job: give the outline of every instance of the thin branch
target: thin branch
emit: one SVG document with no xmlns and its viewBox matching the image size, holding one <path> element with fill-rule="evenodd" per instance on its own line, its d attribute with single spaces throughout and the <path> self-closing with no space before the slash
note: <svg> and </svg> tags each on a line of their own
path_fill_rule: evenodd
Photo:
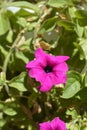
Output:
<svg viewBox="0 0 87 130">
<path fill-rule="evenodd" d="M 11 47 L 7 56 L 5 59 L 3 67 L 3 72 L 5 72 L 6 74 L 8 64 L 12 53 L 13 53 L 14 49 L 16 46 L 16 45 L 20 40 L 23 35 L 24 34 L 20 32 L 17 37 L 13 44 L 12 43 L 12 47 Z"/>
</svg>

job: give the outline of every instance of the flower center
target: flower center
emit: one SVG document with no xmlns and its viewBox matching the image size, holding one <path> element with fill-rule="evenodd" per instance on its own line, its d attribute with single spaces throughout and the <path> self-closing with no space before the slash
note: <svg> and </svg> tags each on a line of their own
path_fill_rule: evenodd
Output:
<svg viewBox="0 0 87 130">
<path fill-rule="evenodd" d="M 47 65 L 44 69 L 46 73 L 52 72 L 52 67 L 48 65 Z"/>
</svg>

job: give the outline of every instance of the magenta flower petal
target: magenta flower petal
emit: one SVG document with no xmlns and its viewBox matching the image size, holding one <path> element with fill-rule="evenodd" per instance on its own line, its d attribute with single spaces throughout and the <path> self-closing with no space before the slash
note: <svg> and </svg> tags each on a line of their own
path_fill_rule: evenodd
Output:
<svg viewBox="0 0 87 130">
<path fill-rule="evenodd" d="M 56 72 L 54 73 L 50 73 L 49 78 L 50 76 L 51 81 L 53 84 L 54 85 L 64 83 L 66 83 L 66 79 L 67 79 L 66 75 L 62 72 Z M 62 75 L 61 76 L 61 74 L 62 74 Z"/>
<path fill-rule="evenodd" d="M 40 87 L 38 89 L 43 92 L 47 92 L 47 91 L 51 90 L 52 86 L 57 84 L 66 83 L 67 78 L 66 75 L 67 70 L 68 72 L 68 67 L 65 61 L 69 59 L 69 57 L 67 56 L 54 56 L 50 54 L 48 54 L 41 49 L 43 48 L 38 48 L 35 52 L 35 57 L 36 59 L 27 63 L 26 68 L 28 71 L 28 75 L 29 73 L 30 77 L 34 78 L 41 83 Z"/>
<path fill-rule="evenodd" d="M 34 61 L 30 61 L 30 62 L 26 64 L 26 69 L 30 70 L 29 69 L 35 68 L 37 68 L 35 67 L 40 68 L 39 62 L 36 60 L 32 60 Z"/>
<path fill-rule="evenodd" d="M 58 77 L 57 84 L 66 83 L 67 78 L 66 73 L 65 73 L 61 71 L 57 71 L 56 73 L 55 71 L 55 75 Z"/>
<path fill-rule="evenodd" d="M 67 56 L 56 56 L 56 61 L 57 59 L 58 63 L 61 63 L 66 61 L 71 57 Z"/>
<path fill-rule="evenodd" d="M 32 68 L 34 69 L 30 69 L 29 73 L 30 77 L 37 79 L 36 80 L 41 82 L 42 84 L 44 82 L 46 75 L 44 71 L 42 69 L 38 68 Z"/>
<path fill-rule="evenodd" d="M 42 85 L 37 88 L 42 92 L 46 92 L 49 91 L 52 87 L 53 83 L 52 85 L 52 81 L 50 77 L 48 76 L 46 76 L 44 82 L 41 84 Z"/>
<path fill-rule="evenodd" d="M 53 84 L 54 85 L 58 84 L 59 83 L 58 76 L 57 77 L 55 73 L 50 73 L 49 76 L 51 80 L 51 81 Z"/>
<path fill-rule="evenodd" d="M 39 64 L 40 62 L 42 66 L 46 66 L 46 53 L 40 48 L 38 48 L 35 52 L 35 56 L 36 58 L 39 62 Z"/>
<path fill-rule="evenodd" d="M 47 54 L 46 56 L 47 62 L 49 65 L 54 66 L 56 63 L 57 65 L 57 59 L 55 58 L 56 57 L 50 54 Z"/>
<path fill-rule="evenodd" d="M 66 130 L 66 124 L 61 120 L 57 117 L 52 120 L 50 126 L 51 124 L 52 130 Z"/>
<path fill-rule="evenodd" d="M 42 130 L 52 130 L 52 129 L 49 122 L 43 122 L 45 123 L 40 123 L 39 125 L 39 129 Z"/>
<path fill-rule="evenodd" d="M 68 60 L 69 58 L 69 56 L 55 56 L 48 54 L 46 54 L 46 57 L 48 64 L 52 65 L 56 65 L 56 64 L 64 62 Z"/>
<path fill-rule="evenodd" d="M 53 121 L 48 122 L 44 122 L 39 124 L 39 129 L 42 130 L 67 130 L 65 122 L 61 120 L 57 117 L 52 120 Z"/>
<path fill-rule="evenodd" d="M 61 71 L 65 72 L 68 71 L 68 67 L 66 63 L 64 62 L 59 64 L 58 64 L 53 67 L 53 71 Z"/>
</svg>

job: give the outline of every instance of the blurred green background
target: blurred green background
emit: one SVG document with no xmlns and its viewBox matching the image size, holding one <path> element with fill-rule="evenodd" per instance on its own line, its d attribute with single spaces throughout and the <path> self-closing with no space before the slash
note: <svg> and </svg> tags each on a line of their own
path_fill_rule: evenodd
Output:
<svg viewBox="0 0 87 130">
<path fill-rule="evenodd" d="M 68 130 L 87 130 L 87 0 L 27 0 L 23 1 L 15 0 L 1 0 L 0 3 L 0 130 L 34 130 L 38 129 L 38 123 L 47 121 L 51 120 L 55 117 L 59 117 L 66 122 Z M 50 92 L 46 93 L 42 93 L 37 90 L 38 83 L 33 79 L 29 77 L 26 71 L 25 67 L 28 62 L 34 59 L 34 52 L 38 47 L 42 47 L 45 52 L 55 55 L 66 55 L 70 56 L 70 59 L 67 63 L 69 67 L 69 71 L 67 74 L 67 81 L 66 85 L 58 85 L 54 87 Z"/>
</svg>

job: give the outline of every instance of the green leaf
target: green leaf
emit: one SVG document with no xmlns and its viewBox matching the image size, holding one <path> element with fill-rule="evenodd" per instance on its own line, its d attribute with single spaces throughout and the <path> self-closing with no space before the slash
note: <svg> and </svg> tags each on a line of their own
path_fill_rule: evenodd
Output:
<svg viewBox="0 0 87 130">
<path fill-rule="evenodd" d="M 81 89 L 81 77 L 79 73 L 78 72 L 70 71 L 69 71 L 67 75 L 68 77 L 68 79 L 65 87 L 63 93 L 61 97 L 66 99 L 71 98 L 74 96 L 75 96 L 75 94 L 79 92 Z"/>
<path fill-rule="evenodd" d="M 61 97 L 66 99 L 71 98 L 74 96 L 75 96 L 76 93 L 80 91 L 81 87 L 80 89 L 81 86 L 79 82 L 78 80 L 77 82 L 77 80 L 73 78 L 69 78 L 67 81 L 64 91 Z"/>
<path fill-rule="evenodd" d="M 86 59 L 87 61 L 87 39 L 81 39 L 80 43 L 74 43 L 74 44 L 78 49 L 78 50 L 80 53 L 80 58 L 81 60 Z"/>
<path fill-rule="evenodd" d="M 2 35 L 6 33 L 10 28 L 10 25 L 8 17 L 3 13 L 0 12 L 0 35 Z"/>
<path fill-rule="evenodd" d="M 0 54 L 4 56 L 5 58 L 8 54 L 8 53 L 3 46 L 0 45 Z"/>
<path fill-rule="evenodd" d="M 82 37 L 84 32 L 84 28 L 82 27 L 77 23 L 76 28 L 75 26 L 75 30 L 78 36 L 81 37 Z"/>
<path fill-rule="evenodd" d="M 20 44 L 20 50 L 23 50 L 33 53 L 33 51 L 31 49 L 32 38 L 27 39 L 21 46 Z M 28 32 L 28 36 L 31 35 L 33 34 L 29 34 Z M 28 60 L 29 62 L 29 59 Z"/>
<path fill-rule="evenodd" d="M 3 72 L 1 72 L 0 75 L 0 87 L 1 89 L 4 84 L 6 79 L 6 74 Z"/>
<path fill-rule="evenodd" d="M 3 127 L 6 123 L 6 119 L 0 119 L 0 128 Z M 2 129 L 0 129 L 0 130 L 1 130 Z"/>
<path fill-rule="evenodd" d="M 76 8 L 73 6 L 74 7 L 69 7 L 68 11 L 69 9 L 69 14 L 71 18 L 75 18 L 76 17 L 75 12 L 76 12 Z"/>
<path fill-rule="evenodd" d="M 86 73 L 83 80 L 85 87 L 87 87 L 87 71 Z M 86 69 L 87 69 L 87 68 L 86 67 Z"/>
<path fill-rule="evenodd" d="M 79 91 L 76 95 L 77 98 L 82 100 L 83 102 L 86 101 L 87 101 L 87 87 L 84 87 L 83 89 Z"/>
<path fill-rule="evenodd" d="M 20 51 L 17 52 L 16 50 L 15 54 L 17 58 L 22 60 L 24 63 L 28 63 L 29 59 Z"/>
<path fill-rule="evenodd" d="M 26 19 L 21 17 L 20 19 L 19 17 L 17 23 L 23 27 L 26 27 L 27 23 Z"/>
<path fill-rule="evenodd" d="M 31 10 L 33 11 L 29 10 L 28 10 L 21 8 L 23 9 L 21 9 L 14 14 L 17 16 L 24 17 L 29 16 L 27 17 L 32 16 L 36 14 L 35 11 Z"/>
<path fill-rule="evenodd" d="M 73 30 L 74 28 L 74 24 L 72 22 L 68 21 L 67 21 L 61 20 L 63 21 L 59 21 L 58 24 L 59 26 L 63 26 L 66 30 Z"/>
<path fill-rule="evenodd" d="M 82 18 L 84 19 L 78 19 L 78 22 L 81 27 L 83 27 L 87 25 L 87 18 Z"/>
<path fill-rule="evenodd" d="M 38 33 L 40 34 L 51 31 L 55 28 L 57 17 L 52 17 L 54 18 L 50 18 L 45 21 L 42 25 Z"/>
<path fill-rule="evenodd" d="M 6 40 L 10 43 L 12 43 L 13 39 L 13 31 L 11 30 L 10 29 L 6 38 Z"/>
<path fill-rule="evenodd" d="M 24 83 L 25 78 L 26 74 L 25 72 L 22 72 L 19 76 L 15 77 L 11 80 L 10 81 L 8 84 L 10 85 L 8 86 L 15 88 L 19 91 L 24 92 L 22 91 L 27 91 L 27 90 Z"/>
<path fill-rule="evenodd" d="M 81 47 L 78 43 L 74 42 L 75 47 L 77 48 L 80 54 L 80 60 L 86 59 L 85 58 L 85 56 L 83 51 Z"/>
<path fill-rule="evenodd" d="M 78 18 L 78 22 L 80 26 L 86 26 L 87 24 L 87 10 L 79 10 L 75 12 L 76 17 Z"/>
<path fill-rule="evenodd" d="M 12 108 L 4 108 L 4 111 L 3 112 L 8 115 L 11 116 L 13 116 L 17 114 L 17 112 Z"/>
<path fill-rule="evenodd" d="M 87 10 L 77 10 L 75 13 L 76 17 L 80 19 L 87 18 Z"/>
<path fill-rule="evenodd" d="M 67 76 L 69 78 L 73 78 L 79 81 L 80 83 L 82 80 L 82 78 L 80 73 L 75 71 L 68 71 Z"/>
<path fill-rule="evenodd" d="M 3 110 L 4 106 L 4 104 L 0 102 L 0 110 Z"/>
<path fill-rule="evenodd" d="M 83 39 L 80 43 L 80 47 L 82 48 L 86 61 L 87 59 L 87 39 Z"/>
<path fill-rule="evenodd" d="M 71 115 L 72 116 L 72 120 L 73 119 L 77 118 L 78 115 L 76 110 L 75 109 L 71 110 L 68 109 L 66 112 L 67 115 Z"/>
<path fill-rule="evenodd" d="M 18 7 L 31 9 L 37 12 L 39 11 L 36 5 L 34 4 L 29 3 L 31 2 L 23 1 L 20 1 L 16 2 L 8 3 L 7 7 L 8 6 L 11 6 Z"/>
<path fill-rule="evenodd" d="M 48 2 L 48 6 L 49 5 L 53 7 L 60 8 L 58 7 L 63 7 L 65 5 L 72 5 L 72 1 L 70 0 L 49 0 Z"/>
<path fill-rule="evenodd" d="M 80 128 L 78 123 L 77 122 L 73 123 L 75 120 L 67 124 L 65 125 L 67 125 L 67 129 L 70 130 L 79 130 L 79 128 Z M 81 128 L 81 130 L 82 130 L 82 129 Z"/>
</svg>

